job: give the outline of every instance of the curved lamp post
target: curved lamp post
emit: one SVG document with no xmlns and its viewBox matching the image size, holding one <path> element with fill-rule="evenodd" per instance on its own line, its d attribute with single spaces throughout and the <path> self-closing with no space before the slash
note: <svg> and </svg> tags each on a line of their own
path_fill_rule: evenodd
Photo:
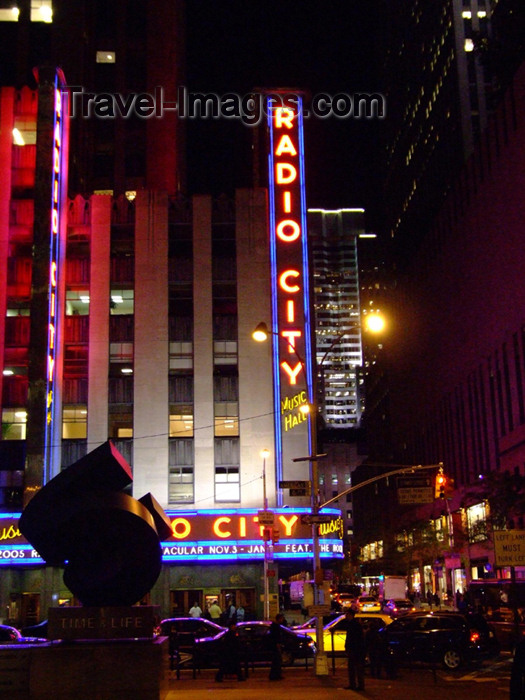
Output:
<svg viewBox="0 0 525 700">
<path fill-rule="evenodd" d="M 302 412 L 307 412 L 310 432 L 310 442 L 312 454 L 306 457 L 297 458 L 291 461 L 297 462 L 302 461 L 308 461 L 310 465 L 311 497 L 311 508 L 313 519 L 319 513 L 318 482 L 318 460 L 326 456 L 326 454 L 317 454 L 317 406 L 308 404 Z M 312 528 L 313 562 L 314 601 L 317 606 L 321 603 L 320 594 L 322 583 L 322 569 L 320 563 L 320 548 L 318 530 L 318 525 L 313 521 Z M 316 637 L 317 651 L 315 663 L 316 675 L 328 675 L 328 670 L 327 658 L 324 649 L 323 615 L 317 615 L 316 630 Z M 262 322 L 257 325 L 251 336 L 260 343 L 266 341 L 270 335 L 280 335 L 268 329 L 266 323 Z M 305 363 L 293 345 L 289 344 L 303 368 L 305 370 Z M 315 392 L 311 390 L 310 395 L 315 398 Z M 304 371 L 306 381 L 307 375 Z"/>
</svg>

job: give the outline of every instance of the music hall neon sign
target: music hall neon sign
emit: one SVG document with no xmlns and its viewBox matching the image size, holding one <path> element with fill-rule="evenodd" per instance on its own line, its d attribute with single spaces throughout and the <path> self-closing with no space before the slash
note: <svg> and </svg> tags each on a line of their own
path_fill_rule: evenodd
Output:
<svg viewBox="0 0 525 700">
<path fill-rule="evenodd" d="M 65 159 L 64 154 L 67 150 L 65 146 L 64 116 L 66 112 L 63 100 L 62 83 L 59 70 L 56 72 L 54 87 L 54 108 L 52 146 L 51 216 L 50 247 L 48 290 L 47 379 L 45 444 L 44 448 L 45 480 L 51 477 L 50 470 L 51 454 L 56 408 L 56 365 L 58 350 L 58 333 L 59 327 L 58 301 L 58 279 L 61 256 L 61 212 L 63 195 Z"/>
<path fill-rule="evenodd" d="M 293 458 L 310 453 L 310 442 L 307 416 L 299 410 L 302 403 L 313 403 L 312 387 L 311 326 L 306 217 L 302 99 L 298 94 L 284 106 L 279 94 L 268 97 L 267 106 L 269 137 L 270 248 L 272 283 L 272 308 L 276 450 L 276 479 L 282 479 L 283 465 L 288 465 Z"/>
</svg>

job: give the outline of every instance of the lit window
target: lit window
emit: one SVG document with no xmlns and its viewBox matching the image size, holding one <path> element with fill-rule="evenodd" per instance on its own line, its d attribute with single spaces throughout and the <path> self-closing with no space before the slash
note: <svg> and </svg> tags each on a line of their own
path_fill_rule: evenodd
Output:
<svg viewBox="0 0 525 700">
<path fill-rule="evenodd" d="M 0 21 L 5 22 L 17 22 L 19 18 L 20 11 L 18 7 L 14 6 L 10 8 L 0 8 Z"/>
<path fill-rule="evenodd" d="M 233 467 L 216 467 L 215 472 L 215 501 L 220 502 L 235 502 L 240 500 L 239 468 L 237 466 Z"/>
<path fill-rule="evenodd" d="M 471 19 L 472 17 L 472 12 L 469 10 L 463 10 L 462 13 L 462 18 L 465 19 Z"/>
<path fill-rule="evenodd" d="M 10 440 L 26 440 L 26 433 L 27 413 L 25 409 L 21 408 L 16 409 L 10 408 L 12 409 L 3 409 L 2 414 L 2 427 L 3 439 Z"/>
<path fill-rule="evenodd" d="M 111 51 L 96 51 L 96 63 L 115 63 L 116 59 L 115 52 Z"/>
<path fill-rule="evenodd" d="M 62 426 L 62 439 L 85 439 L 87 436 L 87 407 L 84 405 L 66 405 L 63 407 Z"/>
<path fill-rule="evenodd" d="M 472 52 L 474 49 L 474 43 L 472 39 L 466 37 L 464 47 L 465 52 Z"/>
<path fill-rule="evenodd" d="M 51 0 L 31 0 L 31 7 L 30 18 L 31 22 L 40 22 L 51 23 L 53 16 L 53 12 Z"/>
<path fill-rule="evenodd" d="M 215 416 L 214 422 L 215 426 L 215 436 L 218 437 L 239 436 L 238 403 L 236 402 L 215 402 L 214 406 Z"/>
<path fill-rule="evenodd" d="M 86 288 L 86 290 L 66 290 L 66 307 L 65 312 L 66 316 L 79 315 L 89 315 L 89 305 L 90 301 L 89 292 Z"/>
<path fill-rule="evenodd" d="M 111 315 L 129 315 L 134 313 L 134 289 L 111 289 L 110 310 Z"/>
<path fill-rule="evenodd" d="M 191 410 L 192 406 L 185 406 L 182 408 L 175 408 L 170 411 L 169 422 L 169 437 L 175 437 L 179 438 L 184 437 L 193 437 L 193 416 Z"/>
</svg>

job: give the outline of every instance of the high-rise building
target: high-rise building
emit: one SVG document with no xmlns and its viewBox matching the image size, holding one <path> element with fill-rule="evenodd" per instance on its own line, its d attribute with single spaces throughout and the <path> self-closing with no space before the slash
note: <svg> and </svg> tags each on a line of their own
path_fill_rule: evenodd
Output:
<svg viewBox="0 0 525 700">
<path fill-rule="evenodd" d="M 364 209 L 344 209 L 336 210 L 308 209 L 308 231 L 312 262 L 314 307 L 315 311 L 315 338 L 319 408 L 323 421 L 323 427 L 338 429 L 359 427 L 364 400 L 359 382 L 360 370 L 363 364 L 361 341 L 361 317 L 357 252 L 359 236 L 364 232 Z"/>
<path fill-rule="evenodd" d="M 405 250 L 416 248 L 466 159 L 470 156 L 488 122 L 488 118 L 500 94 L 500 84 L 493 65 L 484 60 L 484 47 L 491 45 L 493 36 L 492 17 L 496 3 L 489 0 L 449 0 L 439 3 L 411 1 L 386 3 L 389 30 L 386 41 L 385 80 L 388 117 L 385 121 L 386 137 L 386 176 L 384 184 L 385 204 L 385 233 L 396 240 L 395 249 L 402 265 Z"/>
<path fill-rule="evenodd" d="M 185 191 L 185 163 L 184 120 L 177 119 L 173 106 L 179 86 L 184 85 L 184 2 L 159 0 L 152 4 L 133 2 L 129 0 L 68 2 L 64 0 L 20 0 L 11 7 L 0 10 L 0 59 L 3 66 L 0 85 L 20 88 L 26 85 L 36 88 L 35 69 L 43 65 L 60 66 L 73 95 L 70 104 L 71 120 L 69 178 L 70 191 L 86 196 L 95 191 L 119 194 L 140 189 L 163 189 L 169 192 Z M 150 103 L 154 98 L 156 112 L 162 108 L 162 118 L 148 116 L 146 109 L 141 116 L 134 103 L 142 97 Z"/>
</svg>

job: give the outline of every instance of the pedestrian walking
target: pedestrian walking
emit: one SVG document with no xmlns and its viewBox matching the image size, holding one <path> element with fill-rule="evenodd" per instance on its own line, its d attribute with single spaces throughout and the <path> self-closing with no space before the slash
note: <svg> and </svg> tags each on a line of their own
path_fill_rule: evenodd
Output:
<svg viewBox="0 0 525 700">
<path fill-rule="evenodd" d="M 282 628 L 281 626 L 284 622 L 284 614 L 279 613 L 271 623 L 269 631 L 269 637 L 271 652 L 271 666 L 269 676 L 269 680 L 274 681 L 282 679 L 282 658 L 281 654 L 282 650 Z"/>
<path fill-rule="evenodd" d="M 240 645 L 235 623 L 230 623 L 229 628 L 222 638 L 221 643 L 221 656 L 219 664 L 219 669 L 215 677 L 216 682 L 222 682 L 223 678 L 225 674 L 235 674 L 240 682 L 245 680 L 242 670 L 240 654 Z"/>
<path fill-rule="evenodd" d="M 222 610 L 218 604 L 218 600 L 214 600 L 209 608 L 210 619 L 215 623 L 219 624 L 222 614 Z"/>
<path fill-rule="evenodd" d="M 189 616 L 194 618 L 201 617 L 202 615 L 202 610 L 199 605 L 198 602 L 195 602 L 189 611 Z"/>
<path fill-rule="evenodd" d="M 347 656 L 348 676 L 349 685 L 344 688 L 355 690 L 364 691 L 364 673 L 366 650 L 364 633 L 362 628 L 355 616 L 355 610 L 349 608 L 346 612 L 344 629 L 346 629 L 345 651 Z"/>
<path fill-rule="evenodd" d="M 241 603 L 237 608 L 236 612 L 237 622 L 243 622 L 245 618 L 245 610 Z"/>
<path fill-rule="evenodd" d="M 237 611 L 236 606 L 234 600 L 230 598 L 227 603 L 226 614 L 226 621 L 227 625 L 237 622 Z"/>
</svg>

